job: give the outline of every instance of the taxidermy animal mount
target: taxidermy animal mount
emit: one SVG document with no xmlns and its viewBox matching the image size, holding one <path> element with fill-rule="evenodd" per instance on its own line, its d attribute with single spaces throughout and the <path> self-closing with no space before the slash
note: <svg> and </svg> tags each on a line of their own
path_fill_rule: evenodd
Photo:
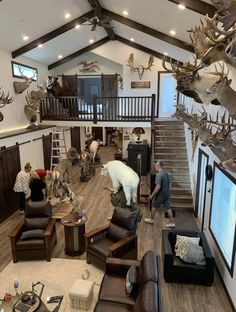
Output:
<svg viewBox="0 0 236 312">
<path fill-rule="evenodd" d="M 0 93 L 0 108 L 2 108 L 6 105 L 12 103 L 14 99 L 13 97 L 9 98 L 9 93 L 5 96 L 4 92 L 2 90 Z M 2 113 L 0 111 L 0 123 L 4 118 L 4 117 Z M 2 88 L 1 86 L 0 91 Z"/>
<path fill-rule="evenodd" d="M 97 61 L 92 61 L 88 62 L 86 61 L 82 61 L 77 65 L 81 65 L 83 66 L 79 69 L 81 73 L 82 72 L 97 72 L 95 71 L 100 70 L 99 66 L 97 65 Z"/>
<path fill-rule="evenodd" d="M 140 65 L 137 67 L 134 66 L 134 57 L 132 52 L 129 57 L 127 66 L 131 67 L 130 68 L 130 71 L 134 72 L 138 72 L 139 78 L 141 80 L 143 76 L 145 70 L 150 70 L 151 72 L 151 68 L 154 64 L 153 65 L 154 61 L 154 57 L 151 55 L 150 55 L 148 63 L 148 65 L 149 66 L 145 67 L 142 65 Z"/>
<path fill-rule="evenodd" d="M 14 89 L 16 94 L 20 94 L 24 92 L 30 85 L 32 82 L 32 81 L 36 76 L 36 74 L 29 78 L 29 77 L 24 76 L 20 68 L 19 69 L 21 75 L 21 79 L 22 78 L 25 80 L 21 82 L 17 81 L 14 81 L 13 83 Z"/>
</svg>

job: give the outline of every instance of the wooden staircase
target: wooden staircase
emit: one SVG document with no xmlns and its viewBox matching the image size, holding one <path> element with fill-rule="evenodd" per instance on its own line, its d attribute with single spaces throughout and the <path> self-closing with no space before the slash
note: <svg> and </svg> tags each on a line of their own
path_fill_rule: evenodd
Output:
<svg viewBox="0 0 236 312">
<path fill-rule="evenodd" d="M 154 161 L 160 160 L 164 161 L 165 169 L 170 172 L 172 177 L 171 192 L 171 208 L 177 211 L 193 211 L 193 201 L 189 173 L 186 144 L 185 139 L 184 126 L 183 122 L 173 119 L 157 119 L 155 123 L 155 129 L 154 136 L 155 134 L 154 147 Z"/>
</svg>

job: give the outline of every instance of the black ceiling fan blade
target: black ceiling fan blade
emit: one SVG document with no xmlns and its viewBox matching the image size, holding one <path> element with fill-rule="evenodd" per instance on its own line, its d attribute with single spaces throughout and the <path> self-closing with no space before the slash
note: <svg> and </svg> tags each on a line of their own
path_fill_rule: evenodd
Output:
<svg viewBox="0 0 236 312">
<path fill-rule="evenodd" d="M 112 25 L 106 24 L 101 24 L 101 26 L 105 28 L 112 29 L 114 27 Z"/>
<path fill-rule="evenodd" d="M 91 19 L 86 17 L 82 17 L 82 18 L 86 23 L 86 21 L 91 23 Z"/>
<path fill-rule="evenodd" d="M 91 29 L 91 31 L 95 31 L 96 27 L 96 25 L 94 23 Z"/>
</svg>

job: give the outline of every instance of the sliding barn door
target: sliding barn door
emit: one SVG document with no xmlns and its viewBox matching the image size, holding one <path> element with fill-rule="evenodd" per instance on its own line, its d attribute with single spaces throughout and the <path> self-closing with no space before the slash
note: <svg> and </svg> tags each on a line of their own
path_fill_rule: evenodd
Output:
<svg viewBox="0 0 236 312">
<path fill-rule="evenodd" d="M 43 152 L 44 162 L 44 166 L 45 170 L 50 170 L 51 154 L 51 147 L 52 135 L 50 134 L 48 135 L 44 135 L 42 136 Z"/>
<path fill-rule="evenodd" d="M 18 202 L 17 197 L 13 189 L 17 173 L 20 171 L 21 167 L 20 163 L 20 159 L 19 146 L 15 144 L 15 146 L 7 148 L 1 148 L 0 153 L 0 223 L 7 218 L 12 214 L 18 209 Z"/>
<path fill-rule="evenodd" d="M 81 148 L 80 133 L 80 127 L 71 127 L 71 147 L 77 148 L 76 149 L 79 153 L 81 152 Z"/>
</svg>

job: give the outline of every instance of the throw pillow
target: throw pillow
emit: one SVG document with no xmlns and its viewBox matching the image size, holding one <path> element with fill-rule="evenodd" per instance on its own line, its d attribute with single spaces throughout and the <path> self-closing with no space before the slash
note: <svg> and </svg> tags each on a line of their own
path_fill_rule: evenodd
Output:
<svg viewBox="0 0 236 312">
<path fill-rule="evenodd" d="M 135 265 L 131 265 L 131 266 L 128 271 L 126 275 L 126 292 L 127 296 L 132 297 L 134 297 L 136 292 L 137 282 L 137 269 Z"/>
<path fill-rule="evenodd" d="M 126 229 L 118 226 L 116 224 L 110 223 L 107 233 L 107 238 L 115 242 L 117 242 L 128 236 L 132 233 Z"/>
<path fill-rule="evenodd" d="M 202 246 L 197 245 L 193 242 L 189 242 L 188 246 L 186 243 L 180 250 L 180 258 L 184 261 L 189 263 L 193 263 L 199 265 L 205 265 L 206 263 L 204 253 Z"/>
<path fill-rule="evenodd" d="M 176 239 L 175 250 L 176 256 L 180 256 L 182 253 L 181 249 L 190 244 L 190 242 L 194 243 L 195 245 L 199 245 L 200 238 L 198 237 L 192 237 L 186 236 L 176 235 Z"/>
<path fill-rule="evenodd" d="M 44 230 L 40 229 L 35 229 L 37 230 L 30 230 L 23 232 L 22 231 L 21 240 L 22 240 L 34 238 L 42 238 L 44 235 Z"/>
</svg>

